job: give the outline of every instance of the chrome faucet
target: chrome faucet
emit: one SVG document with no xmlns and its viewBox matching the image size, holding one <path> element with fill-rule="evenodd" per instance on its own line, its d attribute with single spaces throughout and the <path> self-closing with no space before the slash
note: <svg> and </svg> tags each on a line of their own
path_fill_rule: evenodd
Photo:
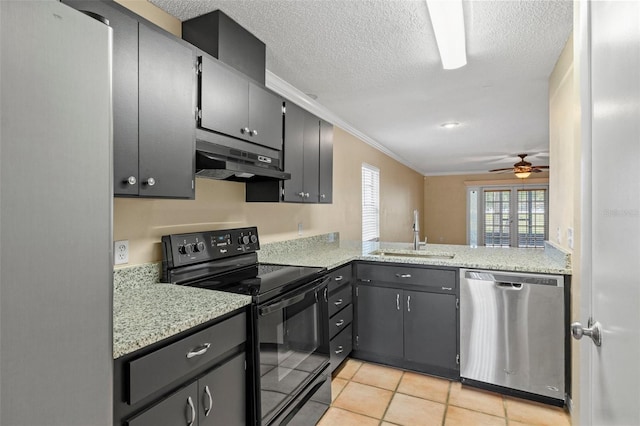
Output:
<svg viewBox="0 0 640 426">
<path fill-rule="evenodd" d="M 418 250 L 420 245 L 419 228 L 418 211 L 417 209 L 413 211 L 413 246 L 414 250 Z"/>
</svg>

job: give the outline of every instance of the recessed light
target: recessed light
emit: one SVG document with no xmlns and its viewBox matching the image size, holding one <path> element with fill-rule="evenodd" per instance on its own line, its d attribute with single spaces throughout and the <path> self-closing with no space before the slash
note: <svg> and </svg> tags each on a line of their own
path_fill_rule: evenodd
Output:
<svg viewBox="0 0 640 426">
<path fill-rule="evenodd" d="M 315 100 L 319 97 L 316 94 L 310 93 L 305 94 L 310 98 L 314 100 Z"/>
<path fill-rule="evenodd" d="M 458 126 L 461 124 L 458 122 L 446 122 L 444 123 L 443 123 L 439 126 L 448 129 L 450 129 Z"/>
</svg>

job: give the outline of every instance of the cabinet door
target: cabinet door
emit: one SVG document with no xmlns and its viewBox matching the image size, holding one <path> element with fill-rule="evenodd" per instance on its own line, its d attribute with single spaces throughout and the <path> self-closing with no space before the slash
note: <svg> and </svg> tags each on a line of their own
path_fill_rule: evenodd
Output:
<svg viewBox="0 0 640 426">
<path fill-rule="evenodd" d="M 283 140 L 283 130 L 282 99 L 263 88 L 253 83 L 249 82 L 249 124 L 251 132 L 248 140 L 261 145 L 278 150 L 282 150 Z"/>
<path fill-rule="evenodd" d="M 319 165 L 319 203 L 332 203 L 333 149 L 333 125 L 324 121 L 320 121 L 320 128 Z"/>
<path fill-rule="evenodd" d="M 202 116 L 200 120 L 200 127 L 242 139 L 249 139 L 249 128 L 248 83 L 246 79 L 230 70 L 223 65 L 207 57 L 201 57 L 201 64 L 202 68 L 200 84 L 200 107 Z"/>
<path fill-rule="evenodd" d="M 133 18 L 121 12 L 108 3 L 89 0 L 80 1 L 66 0 L 63 2 L 76 9 L 90 11 L 107 18 L 113 30 L 112 94 L 113 112 L 113 129 L 114 195 L 138 195 L 138 167 L 138 22 Z M 136 181 L 135 185 L 128 182 L 129 177 L 133 177 Z"/>
<path fill-rule="evenodd" d="M 199 426 L 209 426 L 218 425 L 222 426 L 233 425 L 246 425 L 246 410 L 247 406 L 245 362 L 245 354 L 242 353 L 211 372 L 198 381 L 199 393 Z"/>
<path fill-rule="evenodd" d="M 285 130 L 284 135 L 284 166 L 285 170 L 291 173 L 291 179 L 284 181 L 284 201 L 291 202 L 302 202 L 305 198 L 300 195 L 303 191 L 303 169 L 304 147 L 303 142 L 305 118 L 306 113 L 303 109 L 292 103 L 287 103 L 285 117 L 284 126 Z"/>
<path fill-rule="evenodd" d="M 145 411 L 131 419 L 126 424 L 129 426 L 147 426 L 170 425 L 177 425 L 198 424 L 197 415 L 197 401 L 196 397 L 198 389 L 196 383 L 193 383 L 182 389 Z"/>
<path fill-rule="evenodd" d="M 140 196 L 159 197 L 194 198 L 195 146 L 195 51 L 169 36 L 140 24 L 139 29 L 139 174 Z"/>
<path fill-rule="evenodd" d="M 408 291 L 404 290 L 404 297 L 405 312 L 404 317 L 404 348 L 405 358 L 409 361 L 438 367 L 456 369 L 457 342 L 456 333 L 457 328 L 455 295 Z"/>
<path fill-rule="evenodd" d="M 305 193 L 305 197 L 304 201 L 307 203 L 319 203 L 319 143 L 320 129 L 319 125 L 320 121 L 318 117 L 306 111 L 305 111 L 303 143 L 304 145 L 303 170 L 304 175 L 303 182 L 303 189 Z"/>
<path fill-rule="evenodd" d="M 369 352 L 382 356 L 403 358 L 403 303 L 401 290 L 365 285 L 357 285 L 357 350 Z"/>
</svg>

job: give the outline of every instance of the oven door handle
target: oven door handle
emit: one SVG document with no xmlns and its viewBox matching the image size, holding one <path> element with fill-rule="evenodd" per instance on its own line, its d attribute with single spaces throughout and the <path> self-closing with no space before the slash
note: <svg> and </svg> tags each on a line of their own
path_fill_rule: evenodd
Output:
<svg viewBox="0 0 640 426">
<path fill-rule="evenodd" d="M 315 292 L 325 286 L 326 286 L 331 277 L 326 277 L 322 279 L 321 278 L 321 282 L 309 288 L 304 288 L 299 291 L 295 294 L 285 299 L 269 305 L 264 306 L 259 309 L 259 314 L 263 316 L 286 307 L 293 305 L 301 301 L 305 298 L 307 294 Z"/>
</svg>

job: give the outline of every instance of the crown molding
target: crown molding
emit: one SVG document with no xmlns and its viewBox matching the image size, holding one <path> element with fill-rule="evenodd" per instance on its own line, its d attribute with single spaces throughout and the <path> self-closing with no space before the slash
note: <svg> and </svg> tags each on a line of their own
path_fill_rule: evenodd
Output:
<svg viewBox="0 0 640 426">
<path fill-rule="evenodd" d="M 293 102 L 324 120 L 333 124 L 346 131 L 381 152 L 422 175 L 425 175 L 413 165 L 353 126 L 341 118 L 333 112 L 281 78 L 270 71 L 266 69 L 265 78 L 265 83 L 266 87 Z"/>
</svg>

